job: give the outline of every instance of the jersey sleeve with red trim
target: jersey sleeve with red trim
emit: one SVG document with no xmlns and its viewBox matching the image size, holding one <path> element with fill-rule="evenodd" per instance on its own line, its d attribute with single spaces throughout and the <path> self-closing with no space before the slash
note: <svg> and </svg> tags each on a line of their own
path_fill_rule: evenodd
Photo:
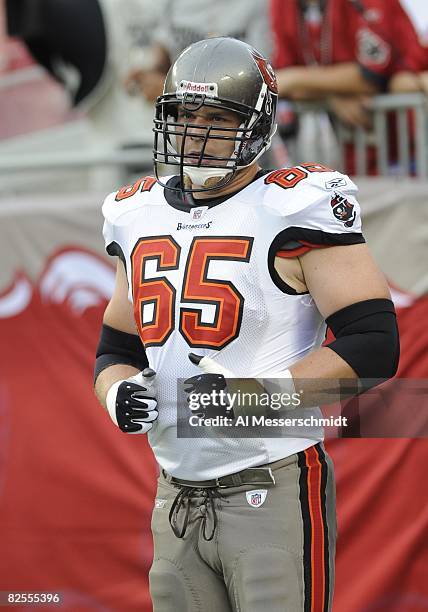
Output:
<svg viewBox="0 0 428 612">
<path fill-rule="evenodd" d="M 122 256 L 121 249 L 123 250 L 123 228 L 130 224 L 134 218 L 134 212 L 139 210 L 144 202 L 145 196 L 156 184 L 156 179 L 150 176 L 139 179 L 133 184 L 124 186 L 119 190 L 108 195 L 105 199 L 102 207 L 102 211 L 104 218 L 103 233 L 106 251 L 110 255 L 117 255 Z"/>
<path fill-rule="evenodd" d="M 149 202 L 151 194 L 149 193 L 156 184 L 156 180 L 152 177 L 143 177 L 131 185 L 127 185 L 116 191 L 109 194 L 105 199 L 102 208 L 102 212 L 104 217 L 103 234 L 105 245 L 105 249 L 110 256 L 117 256 L 123 263 L 128 275 L 128 300 L 132 304 L 132 285 L 129 275 L 130 238 L 131 234 L 130 230 L 135 224 L 138 218 L 141 214 L 141 207 L 145 204 Z"/>
<path fill-rule="evenodd" d="M 357 187 L 349 177 L 335 171 L 309 172 L 303 166 L 270 173 L 265 178 L 265 184 L 269 185 L 265 200 L 268 205 L 284 216 L 284 230 L 279 233 L 275 240 L 276 254 L 282 257 L 295 257 L 315 248 L 365 243 L 362 231 L 360 207 L 356 197 Z M 291 184 L 295 183 L 295 187 L 284 187 Z M 300 180 L 293 180 L 293 176 L 297 176 Z"/>
<path fill-rule="evenodd" d="M 103 234 L 105 244 L 105 248 L 108 254 L 112 256 L 118 256 L 124 260 L 123 252 L 126 246 L 124 242 L 126 230 L 125 228 L 131 224 L 134 217 L 133 213 L 136 209 L 141 207 L 141 196 L 134 196 L 124 201 L 119 201 L 116 199 L 119 192 L 113 192 L 105 198 L 102 208 L 102 212 L 104 217 Z"/>
</svg>

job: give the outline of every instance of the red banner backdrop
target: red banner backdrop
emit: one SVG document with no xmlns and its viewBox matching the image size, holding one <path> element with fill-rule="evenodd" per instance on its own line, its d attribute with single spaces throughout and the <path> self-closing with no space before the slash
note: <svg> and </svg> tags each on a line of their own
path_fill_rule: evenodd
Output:
<svg viewBox="0 0 428 612">
<path fill-rule="evenodd" d="M 156 467 L 144 436 L 127 436 L 118 431 L 96 401 L 92 388 L 93 357 L 106 301 L 89 275 L 83 272 L 83 261 L 91 273 L 100 277 L 113 276 L 113 269 L 95 254 L 71 249 L 60 252 L 50 259 L 38 282 L 32 285 L 22 274 L 0 299 L 0 333 L 2 349 L 0 353 L 0 436 L 1 444 L 0 499 L 1 548 L 0 561 L 0 590 L 60 591 L 64 598 L 64 608 L 70 610 L 151 610 L 147 576 L 152 554 L 150 523 Z M 78 274 L 74 258 L 80 255 L 85 259 L 80 260 Z"/>
<path fill-rule="evenodd" d="M 57 591 L 63 593 L 63 609 L 101 611 L 151 611 L 147 577 L 152 555 L 150 519 L 154 493 L 156 466 L 144 436 L 124 436 L 114 426 L 93 397 L 92 384 L 93 359 L 101 317 L 113 279 L 113 269 L 94 252 L 74 248 L 57 250 L 48 260 L 38 279 L 32 281 L 20 273 L 0 297 L 0 520 L 1 529 L 0 590 Z M 428 610 L 427 560 L 424 548 L 428 527 L 428 506 L 426 502 L 426 440 L 329 440 L 328 449 L 334 459 L 337 477 L 339 531 L 335 612 L 420 612 Z M 399 310 L 402 347 L 401 376 L 428 377 L 428 298 L 422 298 Z"/>
<path fill-rule="evenodd" d="M 428 563 L 427 543 L 428 533 L 428 512 L 426 474 L 428 443 L 427 439 L 391 439 L 347 440 L 329 440 L 327 447 L 334 461 L 337 480 L 339 533 L 337 555 L 337 573 L 334 612 L 422 612 L 428 610 L 428 586 L 426 578 Z M 401 354 L 398 376 L 408 378 L 428 378 L 428 295 L 413 301 L 409 300 L 407 307 L 397 309 L 400 332 Z"/>
</svg>

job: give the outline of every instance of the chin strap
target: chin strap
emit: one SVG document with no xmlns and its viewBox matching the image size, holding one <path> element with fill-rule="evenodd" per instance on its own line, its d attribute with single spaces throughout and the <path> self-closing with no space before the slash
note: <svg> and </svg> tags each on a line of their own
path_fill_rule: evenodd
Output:
<svg viewBox="0 0 428 612">
<path fill-rule="evenodd" d="M 213 168 L 185 166 L 183 168 L 183 173 L 188 176 L 192 184 L 198 187 L 212 187 L 216 184 L 224 180 L 232 171 L 227 168 Z M 212 181 L 212 179 L 217 179 L 216 181 Z"/>
</svg>

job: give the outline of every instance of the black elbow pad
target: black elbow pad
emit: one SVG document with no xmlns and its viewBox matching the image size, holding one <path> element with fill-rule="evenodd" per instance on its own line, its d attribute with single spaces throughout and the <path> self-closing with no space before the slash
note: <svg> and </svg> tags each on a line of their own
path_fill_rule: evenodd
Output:
<svg viewBox="0 0 428 612">
<path fill-rule="evenodd" d="M 395 375 L 398 367 L 400 350 L 399 337 L 394 306 L 391 300 L 385 299 L 371 299 L 355 303 L 340 310 L 326 319 L 327 324 L 337 338 L 326 346 L 334 351 L 347 362 L 361 379 L 388 379 Z"/>
<path fill-rule="evenodd" d="M 145 369 L 149 364 L 145 350 L 140 338 L 136 334 L 132 334 L 124 332 L 103 324 L 96 353 L 96 358 L 94 372 L 94 385 L 98 376 L 103 370 L 112 365 L 118 364 L 123 365 L 130 365 L 141 371 Z"/>
</svg>

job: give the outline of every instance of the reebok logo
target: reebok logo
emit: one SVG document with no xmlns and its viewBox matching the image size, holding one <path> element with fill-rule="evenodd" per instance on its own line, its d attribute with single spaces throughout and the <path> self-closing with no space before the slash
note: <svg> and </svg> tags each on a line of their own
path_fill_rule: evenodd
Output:
<svg viewBox="0 0 428 612">
<path fill-rule="evenodd" d="M 176 228 L 178 231 L 183 230 L 191 230 L 208 229 L 212 226 L 212 221 L 209 221 L 209 222 L 197 224 L 190 224 L 178 223 Z"/>
<path fill-rule="evenodd" d="M 325 185 L 326 189 L 334 189 L 341 186 L 346 186 L 347 183 L 345 179 L 340 177 L 338 177 L 326 182 Z"/>
</svg>

